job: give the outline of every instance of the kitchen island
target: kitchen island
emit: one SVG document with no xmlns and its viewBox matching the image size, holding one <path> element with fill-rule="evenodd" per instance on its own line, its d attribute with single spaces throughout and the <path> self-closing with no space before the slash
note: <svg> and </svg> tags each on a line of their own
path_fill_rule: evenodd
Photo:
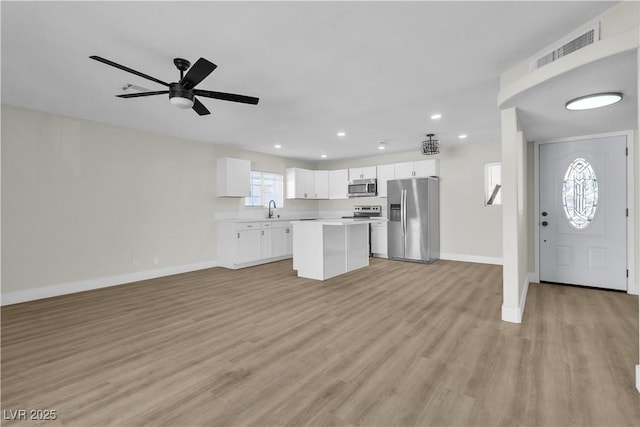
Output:
<svg viewBox="0 0 640 427">
<path fill-rule="evenodd" d="M 325 280 L 369 265 L 369 224 L 374 221 L 366 219 L 321 219 L 305 221 L 292 221 L 293 231 L 293 267 L 297 272 L 298 276 L 318 280 Z"/>
</svg>

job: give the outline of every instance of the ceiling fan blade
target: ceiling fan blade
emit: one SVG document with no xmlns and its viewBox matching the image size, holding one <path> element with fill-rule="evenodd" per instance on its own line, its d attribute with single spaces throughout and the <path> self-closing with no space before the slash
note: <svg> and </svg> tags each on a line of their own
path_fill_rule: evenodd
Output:
<svg viewBox="0 0 640 427">
<path fill-rule="evenodd" d="M 148 92 L 134 93 L 128 94 L 116 95 L 116 97 L 125 98 L 129 98 L 142 97 L 156 95 L 167 94 L 170 92 L 168 91 L 154 91 L 152 92 Z"/>
<path fill-rule="evenodd" d="M 200 96 L 217 99 L 236 102 L 251 104 L 255 105 L 259 103 L 259 98 L 241 95 L 228 93 L 203 90 L 194 89 L 193 93 Z"/>
<path fill-rule="evenodd" d="M 145 74 L 124 66 L 98 56 L 93 55 L 89 58 L 103 63 L 114 67 L 133 74 L 137 75 L 144 78 L 155 82 L 168 87 L 169 84 L 153 77 L 149 76 Z"/>
<path fill-rule="evenodd" d="M 181 79 L 180 83 L 184 88 L 188 90 L 192 89 L 218 67 L 209 61 L 203 58 L 199 58 L 196 62 L 187 72 L 185 76 Z"/>
<path fill-rule="evenodd" d="M 193 100 L 194 102 L 192 109 L 201 116 L 210 114 L 210 112 L 195 96 Z"/>
</svg>

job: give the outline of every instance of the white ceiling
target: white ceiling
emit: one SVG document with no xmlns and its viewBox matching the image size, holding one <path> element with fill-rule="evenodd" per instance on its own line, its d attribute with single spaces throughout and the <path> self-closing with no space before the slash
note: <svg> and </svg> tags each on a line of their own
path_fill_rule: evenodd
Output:
<svg viewBox="0 0 640 427">
<path fill-rule="evenodd" d="M 501 73 L 564 36 L 614 3 L 593 1 L 545 2 L 96 2 L 1 2 L 2 103 L 195 140 L 225 144 L 291 157 L 318 160 L 322 153 L 333 159 L 377 154 L 378 141 L 385 140 L 389 151 L 418 150 L 425 133 L 434 132 L 443 145 L 459 144 L 459 133 L 470 135 L 464 143 L 494 142 L 500 140 L 500 123 L 496 103 Z M 155 83 L 88 59 L 95 54 L 171 83 L 180 77 L 171 60 L 179 56 L 194 62 L 201 55 L 219 66 L 198 88 L 260 97 L 258 106 L 201 98 L 213 115 L 199 117 L 194 111 L 172 108 L 165 96 L 129 99 L 115 97 L 128 82 L 154 90 L 165 89 Z M 437 123 L 428 118 L 436 111 L 444 115 Z M 338 139 L 336 131 L 344 130 L 348 136 Z M 282 150 L 273 149 L 274 144 L 283 144 Z"/>
<path fill-rule="evenodd" d="M 514 97 L 501 107 L 517 106 L 519 119 L 528 141 L 541 141 L 576 136 L 583 136 L 623 130 L 632 130 L 637 128 L 637 51 L 633 50 L 609 57 L 564 73 Z M 570 111 L 564 108 L 566 102 L 584 95 L 617 90 L 625 95 L 622 101 L 606 108 L 582 111 Z"/>
</svg>

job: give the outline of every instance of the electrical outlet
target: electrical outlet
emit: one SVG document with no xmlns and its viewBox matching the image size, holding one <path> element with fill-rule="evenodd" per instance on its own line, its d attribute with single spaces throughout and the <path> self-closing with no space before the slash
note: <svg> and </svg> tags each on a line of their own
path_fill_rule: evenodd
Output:
<svg viewBox="0 0 640 427">
<path fill-rule="evenodd" d="M 139 262 L 137 258 L 133 258 L 135 259 L 132 259 L 132 269 L 134 269 L 134 270 L 138 268 L 139 264 Z"/>
</svg>

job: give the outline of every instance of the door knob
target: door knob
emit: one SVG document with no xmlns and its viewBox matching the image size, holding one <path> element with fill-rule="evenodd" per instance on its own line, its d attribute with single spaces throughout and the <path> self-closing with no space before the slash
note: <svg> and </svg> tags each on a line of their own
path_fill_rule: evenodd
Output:
<svg viewBox="0 0 640 427">
<path fill-rule="evenodd" d="M 548 222 L 546 221 L 542 221 L 541 225 L 546 227 L 548 224 Z"/>
</svg>

